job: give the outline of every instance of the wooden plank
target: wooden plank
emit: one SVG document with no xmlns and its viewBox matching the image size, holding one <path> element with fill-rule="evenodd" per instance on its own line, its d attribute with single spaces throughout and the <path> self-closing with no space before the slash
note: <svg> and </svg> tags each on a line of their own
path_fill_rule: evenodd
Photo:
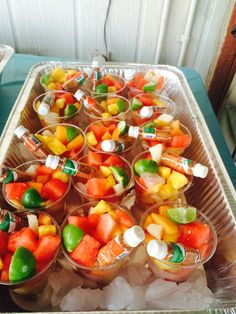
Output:
<svg viewBox="0 0 236 314">
<path fill-rule="evenodd" d="M 227 31 L 223 45 L 217 63 L 212 80 L 210 84 L 208 94 L 213 106 L 213 108 L 216 114 L 218 113 L 220 109 L 225 96 L 234 76 L 236 72 L 236 39 L 231 33 L 232 28 L 236 22 L 236 4 L 235 4 L 227 29 Z"/>
<path fill-rule="evenodd" d="M 0 17 L 0 26 L 1 24 L 0 31 L 0 43 L 9 45 L 15 48 L 15 43 L 13 34 L 12 29 L 10 17 L 8 7 L 7 0 L 1 0 Z"/>
<path fill-rule="evenodd" d="M 11 12 L 11 21 L 16 42 L 17 52 L 39 55 L 43 55 L 59 57 L 63 57 L 65 56 L 71 58 L 75 57 L 74 34 L 73 4 L 73 0 L 66 0 L 66 4 L 64 0 L 20 0 L 22 1 L 14 0 L 9 0 L 9 8 Z"/>
</svg>

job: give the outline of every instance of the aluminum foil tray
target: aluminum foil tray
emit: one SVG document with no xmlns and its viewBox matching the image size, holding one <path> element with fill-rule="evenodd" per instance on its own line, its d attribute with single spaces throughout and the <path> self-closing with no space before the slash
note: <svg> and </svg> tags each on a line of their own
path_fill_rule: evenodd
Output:
<svg viewBox="0 0 236 314">
<path fill-rule="evenodd" d="M 1 44 L 0 45 L 0 77 L 1 79 L 1 74 L 5 66 L 13 54 L 14 53 L 14 49 L 10 46 L 5 45 Z"/>
<path fill-rule="evenodd" d="M 207 310 L 208 312 L 223 313 L 226 309 L 232 313 L 236 313 L 236 198 L 236 193 L 203 116 L 186 80 L 183 73 L 175 67 L 160 65 L 126 64 L 121 64 L 107 63 L 105 66 L 105 71 L 122 75 L 125 69 L 132 68 L 139 70 L 158 69 L 166 78 L 165 92 L 176 102 L 178 111 L 177 115 L 181 120 L 191 131 L 193 138 L 191 145 L 185 152 L 185 156 L 204 164 L 208 166 L 210 170 L 206 179 L 202 180 L 194 177 L 194 183 L 185 195 L 188 203 L 193 205 L 202 210 L 211 220 L 216 228 L 218 239 L 218 244 L 216 252 L 212 259 L 205 266 L 209 288 L 213 291 L 218 301 L 217 307 Z M 19 144 L 14 135 L 15 128 L 21 123 L 33 132 L 40 128 L 39 120 L 33 110 L 32 105 L 34 98 L 44 91 L 39 82 L 39 80 L 42 74 L 52 71 L 55 67 L 59 66 L 66 69 L 71 68 L 75 68 L 79 69 L 89 66 L 89 64 L 74 62 L 65 63 L 57 62 L 48 62 L 35 65 L 31 70 L 16 101 L 5 127 L 0 140 L 0 163 L 13 167 L 24 161 L 25 157 L 21 152 Z M 0 206 L 4 204 L 0 195 Z M 186 311 L 193 314 L 196 311 Z M 164 312 L 158 310 L 154 312 Z M 147 312 L 151 311 L 142 311 L 142 313 Z"/>
</svg>

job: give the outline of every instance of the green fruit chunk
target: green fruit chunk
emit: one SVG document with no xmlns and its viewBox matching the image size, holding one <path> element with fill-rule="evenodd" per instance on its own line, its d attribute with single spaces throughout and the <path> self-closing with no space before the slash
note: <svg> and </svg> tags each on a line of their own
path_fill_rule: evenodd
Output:
<svg viewBox="0 0 236 314">
<path fill-rule="evenodd" d="M 43 85 L 47 85 L 49 81 L 49 77 L 50 79 L 49 75 L 45 74 L 41 77 L 41 82 Z"/>
<path fill-rule="evenodd" d="M 65 109 L 64 114 L 66 117 L 70 116 L 77 112 L 78 111 L 77 107 L 73 104 L 68 104 Z"/>
<path fill-rule="evenodd" d="M 121 112 L 123 112 L 125 109 L 125 101 L 123 99 L 119 99 L 116 103 L 118 111 Z"/>
<path fill-rule="evenodd" d="M 101 94 L 108 93 L 108 86 L 105 84 L 100 84 L 96 86 L 95 91 L 97 93 Z"/>
<path fill-rule="evenodd" d="M 129 128 L 126 122 L 127 121 L 122 121 L 118 123 L 117 127 L 120 132 L 120 135 L 124 135 L 128 132 L 128 128 Z"/>
<path fill-rule="evenodd" d="M 36 260 L 34 255 L 26 248 L 22 246 L 21 246 L 16 249 L 16 250 L 12 258 L 9 270 L 9 278 L 10 282 L 15 282 L 23 280 L 29 278 L 35 274 L 36 270 Z"/>
<path fill-rule="evenodd" d="M 112 169 L 112 174 L 113 174 L 118 183 L 122 183 L 123 187 L 126 187 L 128 185 L 129 181 L 129 177 L 125 170 L 122 168 L 118 166 L 110 166 L 111 171 Z"/>
<path fill-rule="evenodd" d="M 70 253 L 76 248 L 82 239 L 84 235 L 84 231 L 80 228 L 76 226 L 71 224 L 67 224 L 63 230 L 62 235 L 62 237 L 63 243 L 67 251 Z"/>
<path fill-rule="evenodd" d="M 66 134 L 68 142 L 72 141 L 77 135 L 78 137 L 79 132 L 76 128 L 70 127 L 66 127 Z"/>
<path fill-rule="evenodd" d="M 168 208 L 166 212 L 168 217 L 174 222 L 180 224 L 187 224 L 192 222 L 196 220 L 197 216 L 197 212 L 196 208 L 192 207 L 176 207 L 174 208 Z"/>
<path fill-rule="evenodd" d="M 31 187 L 27 189 L 22 196 L 22 205 L 26 208 L 38 208 L 43 206 L 44 204 L 43 200 L 37 190 Z"/>
<path fill-rule="evenodd" d="M 146 123 L 144 126 L 146 128 L 156 128 L 157 127 L 157 123 L 151 121 L 151 122 Z"/>
<path fill-rule="evenodd" d="M 137 161 L 134 166 L 134 170 L 136 174 L 140 176 L 142 172 L 158 173 L 158 166 L 157 162 L 153 160 L 143 159 L 138 161 Z"/>
<path fill-rule="evenodd" d="M 140 109 L 143 105 L 141 101 L 138 99 L 134 97 L 132 101 L 131 106 L 132 110 L 136 110 Z"/>
<path fill-rule="evenodd" d="M 155 90 L 157 86 L 157 82 L 154 80 L 152 81 L 151 81 L 143 86 L 143 91 L 146 92 L 151 92 L 155 91 Z"/>
<path fill-rule="evenodd" d="M 186 254 L 185 251 L 184 247 L 181 244 L 177 243 L 173 243 L 172 241 L 171 245 L 173 250 L 173 254 L 171 258 L 169 260 L 170 262 L 175 263 L 179 263 L 183 261 L 185 257 Z"/>
</svg>

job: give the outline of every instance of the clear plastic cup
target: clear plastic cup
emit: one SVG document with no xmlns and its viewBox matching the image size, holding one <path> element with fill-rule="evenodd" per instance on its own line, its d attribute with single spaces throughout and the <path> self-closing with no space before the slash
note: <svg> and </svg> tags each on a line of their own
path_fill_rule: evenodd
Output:
<svg viewBox="0 0 236 314">
<path fill-rule="evenodd" d="M 105 84 L 108 85 L 108 93 L 103 93 L 97 92 L 94 90 L 93 89 L 93 80 L 90 78 L 89 78 L 85 81 L 84 86 L 87 91 L 92 97 L 106 95 L 117 94 L 115 95 L 125 96 L 125 89 L 126 85 L 125 81 L 123 77 L 119 75 L 111 73 L 102 73 L 101 79 L 100 82 L 97 83 L 97 85 L 101 84 Z M 109 85 L 113 84 L 111 83 L 106 84 L 106 77 L 108 77 L 115 82 L 117 82 L 117 86 L 118 86 L 115 91 L 111 90 L 109 93 Z"/>
<path fill-rule="evenodd" d="M 43 127 L 61 123 L 69 123 L 79 125 L 80 117 L 80 112 L 82 107 L 81 103 L 80 103 L 74 98 L 73 93 L 68 92 L 64 91 L 52 90 L 40 95 L 36 98 L 35 99 L 33 103 L 33 108 L 34 110 L 37 114 L 39 119 L 42 126 Z M 62 115 L 60 110 L 54 109 L 56 110 L 51 111 L 46 115 L 40 115 L 38 112 L 38 103 L 42 101 L 42 100 L 49 92 L 52 93 L 56 92 L 56 100 L 58 99 L 58 95 L 66 94 L 70 94 L 73 99 L 73 103 L 79 103 L 80 105 L 77 111 L 69 116 Z"/>
<path fill-rule="evenodd" d="M 56 139 L 56 132 L 57 126 L 63 127 L 67 128 L 66 127 L 72 128 L 78 131 L 78 135 L 77 136 L 81 135 L 83 139 L 83 141 L 82 145 L 79 145 L 79 147 L 75 149 L 68 150 L 63 153 L 60 155 L 59 156 L 63 158 L 64 157 L 72 159 L 76 159 L 81 157 L 82 155 L 83 157 L 83 153 L 85 146 L 85 136 L 83 130 L 75 125 L 65 123 L 61 124 L 57 124 L 45 127 L 37 131 L 35 134 L 51 136 L 53 135 Z M 54 152 L 42 142 L 42 145 L 51 152 L 51 154 L 55 155 L 55 152 Z M 73 139 L 69 142 L 71 143 L 73 140 Z M 69 144 L 65 144 L 65 146 L 67 145 Z"/>
<path fill-rule="evenodd" d="M 133 172 L 131 167 L 128 161 L 123 158 L 123 157 L 119 156 L 120 160 L 121 159 L 125 166 L 123 168 L 127 173 L 129 177 L 129 182 L 127 185 L 120 193 L 116 194 L 116 193 L 98 196 L 90 195 L 87 192 L 83 187 L 86 183 L 87 181 L 84 180 L 76 176 L 72 178 L 72 183 L 74 187 L 79 194 L 82 199 L 82 202 L 90 202 L 92 201 L 104 199 L 106 201 L 116 203 L 120 203 L 123 197 L 129 189 L 130 188 L 132 187 L 133 183 Z M 115 155 L 111 154 L 105 153 L 97 153 L 102 156 L 102 162 L 103 162 L 108 158 Z M 88 155 L 86 155 L 81 158 L 77 161 L 84 163 L 88 163 L 87 162 Z M 98 173 L 97 177 L 101 178 L 101 176 L 98 171 Z M 82 187 L 80 183 L 84 184 L 82 185 Z"/>
<path fill-rule="evenodd" d="M 102 138 L 100 139 L 95 133 L 95 137 L 97 141 L 97 144 L 93 145 L 92 144 L 88 139 L 88 133 L 92 130 L 93 126 L 98 126 L 98 128 L 101 124 L 105 129 L 106 127 L 111 136 L 115 130 L 111 129 L 112 126 L 117 126 L 120 122 L 119 120 L 111 119 L 109 119 L 105 120 L 92 122 L 85 130 L 86 143 L 90 151 L 91 150 L 97 152 L 104 152 L 101 147 L 101 144 L 103 140 Z M 135 153 L 135 148 L 137 141 L 137 140 L 128 136 L 128 131 L 127 129 L 127 133 L 123 135 L 119 135 L 118 140 L 124 141 L 124 145 L 126 140 L 127 141 L 131 141 L 131 145 L 124 149 L 123 151 L 119 152 L 111 152 L 113 153 L 123 157 L 129 161 L 132 161 Z M 128 129 L 131 125 L 127 123 L 127 124 Z M 109 138 L 109 134 L 107 138 L 104 139 L 111 139 L 113 138 Z M 116 136 L 114 140 L 117 140 Z"/>
<path fill-rule="evenodd" d="M 168 184 L 167 183 L 167 179 L 165 179 L 165 182 L 163 187 L 162 185 L 159 190 L 155 190 L 149 189 L 145 186 L 144 186 L 142 181 L 138 175 L 134 173 L 134 180 L 136 195 L 136 203 L 144 210 L 146 210 L 151 206 L 157 203 L 165 201 L 174 201 L 178 199 L 181 195 L 189 189 L 192 183 L 192 179 L 193 179 L 192 175 L 186 175 L 184 176 L 188 178 L 188 183 L 183 187 L 178 190 L 170 188 Z M 143 159 L 147 159 L 147 157 L 151 155 L 148 151 L 144 151 L 137 155 L 132 164 L 132 169 L 134 169 L 134 166 L 136 162 Z M 163 188 L 164 186 L 164 191 L 163 192 Z"/>
<path fill-rule="evenodd" d="M 176 105 L 171 99 L 166 96 L 155 93 L 140 93 L 135 96 L 135 99 L 137 99 L 141 101 L 143 105 L 140 109 L 136 110 L 133 110 L 132 107 L 133 98 L 130 100 L 131 106 L 132 117 L 135 125 L 139 126 L 141 125 L 157 118 L 162 114 L 164 113 L 169 114 L 173 116 L 175 116 L 176 112 Z M 156 110 L 151 117 L 142 117 L 140 114 L 140 110 L 145 106 L 156 106 L 154 105 L 159 106 L 160 104 L 160 109 Z M 163 104 L 163 110 L 161 106 L 161 105 Z"/>
<path fill-rule="evenodd" d="M 93 113 L 84 107 L 83 106 L 83 110 L 87 118 L 89 124 L 98 120 L 116 119 L 120 120 L 129 121 L 131 118 L 130 102 L 125 98 L 121 96 L 113 94 L 103 94 L 105 95 L 96 96 L 92 97 L 99 103 L 101 103 L 104 101 L 108 101 L 106 100 L 118 98 L 124 100 L 125 104 L 125 108 L 124 111 L 121 112 L 112 116 L 107 117 L 97 116 Z"/>
<path fill-rule="evenodd" d="M 18 304 L 22 306 L 24 303 L 24 298 L 30 298 L 30 296 L 35 299 L 39 297 L 42 291 L 46 285 L 48 277 L 53 268 L 55 262 L 58 254 L 60 250 L 60 246 L 59 246 L 50 261 L 38 272 L 33 276 L 27 279 L 17 282 L 10 282 L 0 281 L 0 285 L 4 285 L 8 287 L 11 295 L 14 301 Z M 19 216 L 24 220 L 28 215 L 33 214 L 37 216 L 42 212 L 45 216 L 45 212 L 37 211 L 31 211 L 27 210 L 19 213 L 14 213 Z M 60 227 L 56 221 L 53 217 L 46 213 L 46 215 L 50 217 L 53 223 L 56 227 L 56 234 L 60 236 Z"/>
<path fill-rule="evenodd" d="M 200 261 L 196 263 L 187 264 L 175 263 L 164 260 L 153 258 L 155 257 L 148 256 L 148 263 L 150 268 L 157 277 L 168 280 L 177 282 L 181 282 L 186 280 L 192 273 L 195 270 L 200 266 L 206 263 L 212 257 L 215 252 L 217 244 L 217 237 L 215 229 L 212 223 L 207 216 L 204 215 L 201 211 L 197 210 L 197 217 L 196 221 L 201 222 L 208 225 L 210 229 L 210 238 L 208 242 L 202 245 L 201 250 L 199 247 L 199 250 L 201 257 Z M 140 226 L 144 228 L 144 224 L 146 219 L 151 213 L 160 214 L 159 210 L 160 206 L 177 207 L 192 207 L 194 206 L 183 203 L 177 202 L 161 202 L 154 205 L 146 211 L 143 215 L 141 219 Z M 144 242 L 145 247 L 149 241 L 147 237 Z M 175 224 L 179 227 L 182 224 Z M 178 237 L 177 240 L 178 243 Z"/>
<path fill-rule="evenodd" d="M 62 251 L 69 265 L 77 272 L 89 279 L 102 284 L 106 284 L 108 283 L 117 276 L 118 276 L 122 268 L 129 259 L 129 254 L 108 265 L 104 266 L 87 266 L 80 264 L 70 257 L 68 253 L 63 244 L 62 245 Z M 65 218 L 61 226 L 62 232 L 64 228 L 68 223 L 68 217 L 72 215 L 75 216 L 75 215 L 84 217 L 88 216 L 90 208 L 96 206 L 99 201 L 95 201 L 81 205 L 78 205 L 78 208 L 76 209 Z M 128 210 L 116 204 L 107 202 L 107 199 L 106 202 L 110 205 L 113 210 L 117 208 L 129 214 L 133 218 Z M 136 249 L 132 249 L 131 253 Z"/>
<path fill-rule="evenodd" d="M 184 125 L 180 123 L 180 129 L 183 133 L 184 134 L 188 135 L 189 139 L 189 141 L 185 146 L 181 147 L 170 146 L 167 142 L 163 146 L 163 151 L 176 155 L 181 155 L 190 145 L 192 141 L 192 137 L 191 133 L 188 128 Z M 157 144 L 159 144 L 159 142 L 144 140 L 146 139 L 140 139 L 142 146 L 143 150 L 147 150 L 151 147 Z M 157 130 L 161 130 L 159 131 L 165 130 L 165 128 L 163 128 L 153 127 Z M 148 123 L 145 123 L 141 126 L 143 127 Z M 154 122 L 154 120 L 152 120 L 148 122 Z"/>
<path fill-rule="evenodd" d="M 70 190 L 71 186 L 71 177 L 68 177 L 68 185 L 66 190 L 64 194 L 58 199 L 56 201 L 46 200 L 44 205 L 42 207 L 30 209 L 26 208 L 18 201 L 10 200 L 7 198 L 6 191 L 6 185 L 8 184 L 3 184 L 2 189 L 2 193 L 4 198 L 6 202 L 18 211 L 30 210 L 34 210 L 36 212 L 40 210 L 44 210 L 47 214 L 51 215 L 56 221 L 60 223 L 64 218 L 66 213 L 65 212 L 65 207 L 64 209 L 65 202 L 67 195 Z M 29 167 L 33 168 L 40 165 L 44 165 L 45 164 L 45 160 L 32 160 L 34 161 L 29 161 L 22 164 L 13 169 L 15 170 L 24 171 L 28 171 Z M 21 181 L 16 181 L 19 182 Z"/>
</svg>

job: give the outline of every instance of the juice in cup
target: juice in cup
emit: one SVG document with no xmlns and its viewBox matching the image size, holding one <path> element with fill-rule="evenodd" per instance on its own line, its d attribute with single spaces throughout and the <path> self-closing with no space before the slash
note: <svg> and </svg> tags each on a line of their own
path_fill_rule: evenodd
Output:
<svg viewBox="0 0 236 314">
<path fill-rule="evenodd" d="M 117 205 L 101 200 L 82 205 L 66 217 L 62 225 L 62 248 L 64 255 L 74 270 L 79 272 L 84 276 L 95 281 L 103 283 L 107 283 L 119 274 L 120 270 L 127 260 L 130 252 L 144 240 L 144 231 L 138 226 L 134 226 L 134 220 L 130 214 L 123 208 Z"/>
<path fill-rule="evenodd" d="M 159 70 L 152 70 L 154 71 L 148 70 L 150 71 L 143 71 L 134 73 L 134 75 L 130 76 L 128 75 L 126 82 L 127 88 L 128 99 L 130 99 L 141 93 L 153 93 L 151 92 L 159 93 L 162 91 L 165 85 L 165 78 L 161 75 L 159 74 Z M 126 74 L 125 72 L 125 76 L 126 78 Z"/>
<path fill-rule="evenodd" d="M 88 78 L 85 83 L 84 86 L 87 91 L 91 96 L 106 95 L 117 94 L 115 95 L 125 96 L 125 83 L 124 79 L 120 76 L 116 74 L 108 73 L 109 74 L 101 73 L 101 76 L 99 80 L 99 77 L 96 81 L 92 80 L 94 79 Z"/>
<path fill-rule="evenodd" d="M 143 216 L 141 220 L 141 225 L 145 232 L 145 245 L 147 250 L 149 266 L 156 276 L 163 279 L 179 282 L 186 280 L 196 268 L 209 260 L 216 250 L 217 240 L 215 229 L 209 219 L 201 212 L 191 205 L 172 202 L 163 202 L 152 206 Z"/>
<path fill-rule="evenodd" d="M 190 145 L 192 138 L 191 134 L 187 127 L 181 124 L 179 120 L 175 120 L 169 115 L 163 114 L 156 119 L 149 121 L 141 126 L 143 133 L 140 137 L 143 149 L 146 150 L 158 144 L 162 144 L 163 148 L 163 151 L 177 155 L 182 154 L 186 148 Z M 155 132 L 158 136 L 155 138 L 151 138 L 151 140 L 149 136 L 150 132 Z M 170 119 L 166 119 L 166 117 L 170 117 Z M 146 134 L 145 129 L 147 132 Z"/>
<path fill-rule="evenodd" d="M 43 128 L 36 133 L 35 136 L 50 153 L 58 156 L 72 158 L 77 158 L 83 156 L 83 151 L 85 144 L 85 139 L 83 131 L 78 127 L 74 125 L 68 124 L 58 124 Z"/>
<path fill-rule="evenodd" d="M 65 215 L 64 206 L 65 198 L 69 191 L 71 186 L 71 178 L 60 171 L 51 169 L 45 166 L 45 160 L 37 160 L 35 161 L 26 162 L 13 169 L 16 173 L 20 170 L 20 174 L 17 181 L 12 180 L 11 182 L 3 184 L 2 191 L 5 200 L 13 207 L 19 211 L 26 209 L 33 210 L 43 210 L 53 216 L 57 221 L 61 222 Z M 22 175 L 24 172 L 28 177 Z"/>
<path fill-rule="evenodd" d="M 48 92 L 40 95 L 34 100 L 33 105 L 34 110 L 37 114 L 41 124 L 44 127 L 60 123 L 68 123 L 79 124 L 79 117 L 80 117 L 79 113 L 81 109 L 81 105 L 73 95 L 72 93 L 63 91 L 48 91 Z"/>
<path fill-rule="evenodd" d="M 15 302 L 17 303 L 23 300 L 25 295 L 29 296 L 33 294 L 35 298 L 42 290 L 46 286 L 48 276 L 50 273 L 60 248 L 60 229 L 57 223 L 51 216 L 44 212 L 40 211 L 24 211 L 20 213 L 11 213 L 5 210 L 0 210 L 0 221 L 4 214 L 4 223 L 0 223 L 0 238 L 1 242 L 0 257 L 0 284 L 8 286 Z M 12 228 L 13 222 L 15 226 Z M 5 227 L 11 225 L 11 227 Z"/>
<path fill-rule="evenodd" d="M 84 163 L 90 166 L 95 167 L 96 171 L 95 176 L 90 179 L 83 179 L 80 177 L 76 176 L 72 178 L 73 185 L 80 195 L 84 201 L 90 201 L 99 199 L 103 199 L 112 202 L 120 202 L 124 195 L 127 190 L 131 187 L 132 183 L 133 173 L 131 168 L 128 162 L 123 158 L 114 154 L 100 153 L 89 151 L 88 154 L 78 160 L 78 162 Z"/>
<path fill-rule="evenodd" d="M 89 149 L 98 152 L 110 152 L 115 154 L 119 154 L 128 160 L 132 160 L 133 158 L 134 148 L 137 140 L 128 136 L 128 130 L 130 125 L 124 121 L 115 120 L 111 119 L 106 120 L 93 122 L 87 127 L 85 131 L 86 143 Z"/>
<path fill-rule="evenodd" d="M 154 204 L 162 201 L 171 200 L 177 200 L 181 194 L 185 192 L 191 185 L 192 181 L 192 175 L 188 174 L 181 173 L 175 169 L 174 171 L 171 167 L 165 166 L 160 164 L 160 160 L 156 161 L 155 155 L 155 151 L 151 153 L 147 151 L 138 154 L 133 161 L 132 166 L 134 170 L 134 176 L 136 195 L 136 200 L 140 207 L 145 210 Z M 154 150 L 157 148 L 155 146 Z"/>
<path fill-rule="evenodd" d="M 165 96 L 153 93 L 148 93 L 144 94 L 138 94 L 130 100 L 133 120 L 135 125 L 142 125 L 146 122 L 157 118 L 161 115 L 164 114 L 169 114 L 173 116 L 175 115 L 176 111 L 176 105 L 172 100 Z"/>
<path fill-rule="evenodd" d="M 63 69 L 59 67 L 56 67 L 53 71 L 47 74 L 46 73 L 41 76 L 40 81 L 41 86 L 44 88 L 45 92 L 52 90 L 62 90 L 69 91 L 73 93 L 77 90 L 82 87 L 86 79 L 90 77 L 92 73 L 92 69 L 91 68 L 87 68 L 82 70 L 70 69 Z"/>
<path fill-rule="evenodd" d="M 84 105 L 84 112 L 88 119 L 89 123 L 94 122 L 98 120 L 110 118 L 112 118 L 126 121 L 130 119 L 129 115 L 130 113 L 130 105 L 129 101 L 125 98 L 118 95 L 114 95 L 105 94 L 107 95 L 98 96 L 94 96 L 93 98 L 101 109 L 100 112 L 96 113 L 88 108 L 87 109 Z"/>
</svg>

